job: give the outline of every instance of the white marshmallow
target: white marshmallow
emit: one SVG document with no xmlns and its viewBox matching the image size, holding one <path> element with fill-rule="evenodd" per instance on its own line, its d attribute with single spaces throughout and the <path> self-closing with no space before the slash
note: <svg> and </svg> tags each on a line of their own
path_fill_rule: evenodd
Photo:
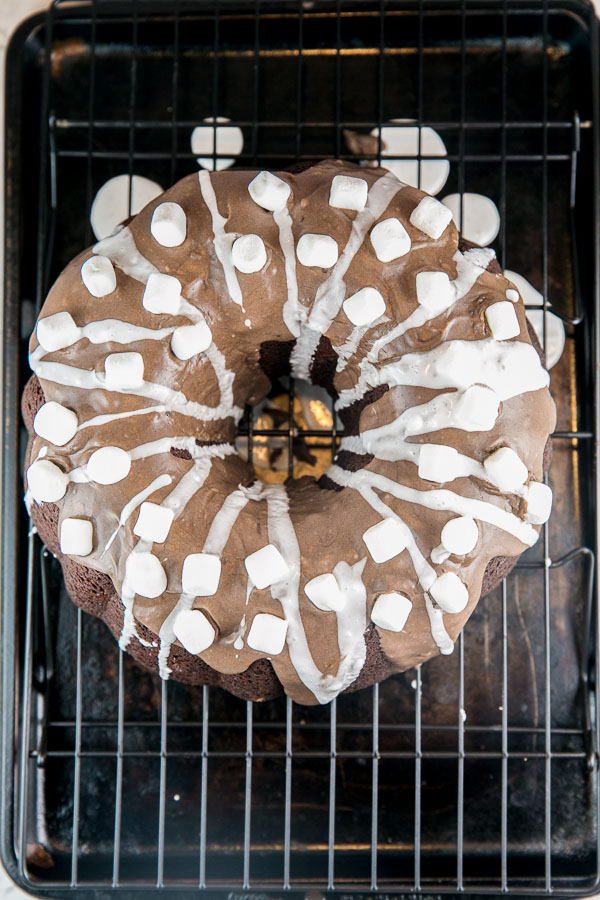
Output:
<svg viewBox="0 0 600 900">
<path fill-rule="evenodd" d="M 163 192 L 163 188 L 157 183 L 139 175 L 133 175 L 123 174 L 113 177 L 104 183 L 95 196 L 90 213 L 90 220 L 96 239 L 100 241 L 114 233 L 116 227 L 130 216 L 136 215 L 149 203 Z"/>
<path fill-rule="evenodd" d="M 403 256 L 410 250 L 411 244 L 410 236 L 400 221 L 395 216 L 378 222 L 371 231 L 370 236 L 371 243 L 378 259 L 382 262 L 390 262 Z"/>
<path fill-rule="evenodd" d="M 38 341 L 46 352 L 53 352 L 70 346 L 80 339 L 81 331 L 76 325 L 70 313 L 63 311 L 41 319 L 37 322 L 36 333 Z"/>
<path fill-rule="evenodd" d="M 55 401 L 48 401 L 41 406 L 35 416 L 33 423 L 33 428 L 36 434 L 42 438 L 57 446 L 63 446 L 69 442 L 77 432 L 78 424 L 78 417 L 73 411 Z"/>
<path fill-rule="evenodd" d="M 410 222 L 413 226 L 426 234 L 433 239 L 438 239 L 443 233 L 452 219 L 452 213 L 447 207 L 432 197 L 426 196 L 420 201 L 411 214 L 410 218 Z"/>
<path fill-rule="evenodd" d="M 60 536 L 60 548 L 61 552 L 68 555 L 81 556 L 87 556 L 92 552 L 93 546 L 93 527 L 92 522 L 86 519 L 74 518 L 66 518 L 61 521 Z"/>
<path fill-rule="evenodd" d="M 234 164 L 235 158 L 242 153 L 244 141 L 242 130 L 237 126 L 229 125 L 230 119 L 220 116 L 215 117 L 209 117 L 202 120 L 208 125 L 202 125 L 195 127 L 191 135 L 191 148 L 193 153 L 202 155 L 196 161 L 203 169 L 220 171 L 230 167 Z M 222 158 L 214 159 L 210 154 L 217 153 Z M 224 157 L 227 153 L 231 158 Z M 217 125 L 216 129 L 213 124 Z"/>
<path fill-rule="evenodd" d="M 418 471 L 419 477 L 424 480 L 440 483 L 452 481 L 457 475 L 459 468 L 459 455 L 457 450 L 450 446 L 427 443 L 420 445 Z"/>
<path fill-rule="evenodd" d="M 357 211 L 363 210 L 366 204 L 368 195 L 368 184 L 364 179 L 349 176 L 337 175 L 332 180 L 330 192 L 329 203 L 332 207 Z"/>
<path fill-rule="evenodd" d="M 180 312 L 181 300 L 181 284 L 175 276 L 159 273 L 152 273 L 148 278 L 142 299 L 142 304 L 145 309 L 154 314 L 163 314 L 176 315 Z"/>
<path fill-rule="evenodd" d="M 363 539 L 373 560 L 377 563 L 382 563 L 394 557 L 403 551 L 407 545 L 406 528 L 393 517 L 387 517 L 380 522 L 366 530 L 363 534 Z"/>
<path fill-rule="evenodd" d="M 563 352 L 566 338 L 564 325 L 559 317 L 550 312 L 539 309 L 527 310 L 527 321 L 532 325 L 544 349 L 545 359 L 545 366 L 549 370 L 558 362 Z M 546 325 L 546 333 L 544 336 L 544 318 Z"/>
<path fill-rule="evenodd" d="M 156 543 L 163 543 L 167 537 L 174 518 L 174 512 L 170 509 L 161 505 L 146 501 L 141 504 L 137 520 L 133 529 L 133 533 L 143 539 Z"/>
<path fill-rule="evenodd" d="M 441 271 L 425 271 L 416 274 L 416 290 L 418 303 L 426 309 L 430 315 L 438 315 L 450 307 L 455 302 L 455 291 L 447 274 Z"/>
<path fill-rule="evenodd" d="M 493 428 L 499 412 L 499 397 L 490 387 L 476 384 L 471 386 L 462 392 L 456 403 L 456 421 L 463 430 L 470 431 L 487 431 Z"/>
<path fill-rule="evenodd" d="M 186 360 L 206 350 L 210 345 L 212 341 L 212 332 L 206 322 L 198 322 L 193 325 L 187 326 L 180 326 L 174 331 L 171 337 L 171 348 L 174 354 L 181 360 Z"/>
<path fill-rule="evenodd" d="M 338 245 L 334 238 L 328 235 L 307 233 L 301 236 L 297 245 L 297 257 L 301 264 L 305 266 L 317 266 L 323 268 L 330 268 L 337 262 L 338 256 Z"/>
<path fill-rule="evenodd" d="M 97 255 L 89 258 L 82 264 L 80 272 L 82 280 L 89 293 L 95 297 L 103 297 L 113 292 L 116 288 L 116 277 L 112 263 L 108 257 L 101 255 Z"/>
<path fill-rule="evenodd" d="M 429 590 L 430 594 L 441 609 L 445 612 L 452 614 L 460 612 L 465 608 L 468 602 L 468 590 L 464 584 L 457 575 L 451 572 L 447 572 L 436 578 Z"/>
<path fill-rule="evenodd" d="M 517 303 L 519 299 L 519 294 L 517 290 L 511 289 L 507 289 L 505 293 L 507 299 L 514 303 Z"/>
<path fill-rule="evenodd" d="M 360 290 L 342 302 L 345 314 L 354 325 L 361 326 L 369 324 L 379 318 L 384 313 L 386 308 L 384 298 L 378 290 L 372 287 L 365 287 Z"/>
<path fill-rule="evenodd" d="M 157 557 L 149 551 L 131 552 L 126 561 L 125 573 L 128 586 L 133 592 L 147 598 L 152 599 L 159 597 L 167 589 L 167 577 L 162 565 Z"/>
<path fill-rule="evenodd" d="M 494 339 L 499 341 L 517 337 L 520 333 L 520 327 L 513 303 L 507 300 L 494 303 L 487 307 L 485 311 L 486 319 L 492 335 Z"/>
<path fill-rule="evenodd" d="M 248 647 L 271 656 L 279 655 L 284 648 L 288 626 L 288 621 L 270 614 L 258 613 L 254 618 L 247 639 Z"/>
<path fill-rule="evenodd" d="M 476 545 L 479 537 L 479 531 L 476 522 L 470 516 L 460 516 L 450 519 L 444 526 L 441 533 L 441 542 L 445 550 L 452 554 L 463 555 L 471 552 Z"/>
<path fill-rule="evenodd" d="M 153 212 L 150 229 L 153 236 L 158 243 L 168 248 L 180 246 L 185 241 L 187 230 L 187 221 L 185 212 L 180 205 L 174 202 L 167 201 L 158 205 Z"/>
<path fill-rule="evenodd" d="M 391 592 L 379 595 L 374 604 L 371 614 L 371 619 L 377 626 L 389 631 L 396 632 L 402 631 L 404 627 L 412 609 L 412 602 L 403 594 L 396 592 Z"/>
<path fill-rule="evenodd" d="M 263 589 L 286 579 L 289 575 L 289 569 L 283 557 L 277 548 L 272 544 L 268 544 L 245 558 L 245 566 L 251 582 L 259 589 Z"/>
<path fill-rule="evenodd" d="M 131 388 L 139 388 L 144 382 L 144 363 L 142 355 L 137 352 L 123 352 L 108 355 L 105 359 L 105 382 L 107 390 L 125 390 Z"/>
<path fill-rule="evenodd" d="M 55 502 L 61 499 L 65 495 L 69 481 L 68 476 L 56 465 L 48 460 L 38 459 L 27 469 L 27 483 L 35 502 Z"/>
<path fill-rule="evenodd" d="M 306 594 L 314 605 L 318 608 L 325 611 L 340 611 L 345 607 L 346 600 L 339 587 L 334 575 L 330 573 L 326 573 L 315 577 L 307 582 L 304 589 Z"/>
<path fill-rule="evenodd" d="M 450 209 L 453 218 L 464 239 L 485 248 L 497 237 L 500 226 L 500 217 L 497 207 L 491 198 L 478 193 L 464 192 L 461 203 L 461 193 L 454 193 L 443 198 L 442 203 Z M 462 228 L 461 225 L 461 209 L 462 211 Z"/>
<path fill-rule="evenodd" d="M 289 184 L 270 172 L 266 171 L 262 171 L 249 183 L 248 190 L 255 203 L 268 211 L 275 212 L 282 210 L 286 205 L 291 192 L 291 188 Z"/>
<path fill-rule="evenodd" d="M 106 485 L 116 483 L 124 479 L 129 473 L 131 466 L 131 462 L 128 452 L 116 446 L 105 446 L 93 452 L 87 461 L 87 474 L 93 482 Z"/>
<path fill-rule="evenodd" d="M 552 506 L 552 491 L 550 487 L 544 483 L 532 481 L 528 487 L 526 498 L 527 508 L 525 516 L 525 520 L 529 523 L 535 525 L 542 525 L 547 521 L 550 515 Z"/>
<path fill-rule="evenodd" d="M 402 183 L 418 187 L 429 194 L 435 195 L 442 189 L 448 177 L 450 168 L 448 160 L 434 157 L 444 157 L 448 154 L 445 145 L 440 135 L 428 126 L 419 127 L 408 123 L 413 120 L 392 119 L 390 124 L 372 130 L 371 135 L 377 138 L 381 133 L 381 167 L 390 170 Z M 419 160 L 409 158 L 419 156 L 426 157 Z"/>
<path fill-rule="evenodd" d="M 173 625 L 173 629 L 175 636 L 189 654 L 196 655 L 204 651 L 213 644 L 216 634 L 215 629 L 205 614 L 200 610 L 193 609 L 191 610 L 182 610 L 177 616 Z"/>
<path fill-rule="evenodd" d="M 526 481 L 528 477 L 528 470 L 516 452 L 507 447 L 501 447 L 489 455 L 483 462 L 489 481 L 502 491 L 511 492 L 518 490 Z"/>
<path fill-rule="evenodd" d="M 505 278 L 514 284 L 519 291 L 525 305 L 530 306 L 543 306 L 544 299 L 542 294 L 521 275 L 511 270 L 504 270 L 503 274 Z"/>
<path fill-rule="evenodd" d="M 265 246 L 263 240 L 257 234 L 247 234 L 241 236 L 235 240 L 232 246 L 232 260 L 235 267 L 241 272 L 249 274 L 257 272 L 261 270 L 267 261 L 267 255 Z"/>
<path fill-rule="evenodd" d="M 213 596 L 216 592 L 219 584 L 221 573 L 221 561 L 218 556 L 207 553 L 195 553 L 187 556 L 184 561 L 182 571 L 182 587 L 184 592 L 196 596 Z"/>
</svg>

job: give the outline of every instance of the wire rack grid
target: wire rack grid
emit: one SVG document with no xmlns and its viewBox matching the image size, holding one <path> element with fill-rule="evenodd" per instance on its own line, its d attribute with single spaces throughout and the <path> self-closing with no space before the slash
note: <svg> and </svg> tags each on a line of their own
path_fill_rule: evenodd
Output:
<svg viewBox="0 0 600 900">
<path fill-rule="evenodd" d="M 39 158 L 39 184 L 25 186 L 9 167 L 9 225 L 35 236 L 35 268 L 10 237 L 6 255 L 19 290 L 8 284 L 5 317 L 5 357 L 14 374 L 5 387 L 3 650 L 3 859 L 17 882 L 42 895 L 205 891 L 257 897 L 272 892 L 535 894 L 587 894 L 596 887 L 599 876 L 596 722 L 596 482 L 598 302 L 598 76 L 596 19 L 584 4 L 489 2 L 241 2 L 55 3 L 17 48 L 38 60 L 37 74 L 11 102 L 39 96 L 39 139 L 24 157 Z M 97 187 L 113 173 L 146 174 L 170 184 L 197 164 L 186 144 L 196 123 L 225 114 L 245 133 L 240 165 L 274 167 L 331 156 L 355 160 L 344 132 L 378 130 L 367 163 L 384 155 L 381 127 L 392 118 L 409 117 L 419 126 L 416 160 L 423 161 L 421 127 L 434 127 L 446 141 L 454 188 L 460 193 L 486 183 L 502 216 L 497 248 L 502 267 L 522 262 L 567 328 L 566 359 L 552 383 L 560 405 L 552 477 L 559 498 L 556 528 L 544 526 L 540 541 L 475 615 L 453 657 L 317 709 L 298 708 L 288 700 L 252 705 L 207 688 L 194 691 L 142 674 L 65 595 L 57 563 L 26 527 L 18 499 L 19 462 L 24 450 L 15 408 L 24 377 L 24 338 L 55 274 L 91 236 L 88 213 Z M 292 477 L 299 439 L 334 456 L 343 431 L 305 426 L 294 415 L 295 383 L 289 380 L 288 418 L 275 428 L 257 427 L 251 409 L 240 429 L 252 461 L 256 439 L 287 443 L 287 471 Z M 525 256 L 518 201 L 537 219 L 534 252 Z M 11 208 L 11 194 L 38 199 L 35 215 Z M 25 113 L 18 107 L 19 122 L 8 148 L 22 147 Z M 26 554 L 9 537 L 19 528 Z M 517 241 L 506 223 L 516 219 Z M 25 81 L 25 63 L 13 70 Z"/>
</svg>

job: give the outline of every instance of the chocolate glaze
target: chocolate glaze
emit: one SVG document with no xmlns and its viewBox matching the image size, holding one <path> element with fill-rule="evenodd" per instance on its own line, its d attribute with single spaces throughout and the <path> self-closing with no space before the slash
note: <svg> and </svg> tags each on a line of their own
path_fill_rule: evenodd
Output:
<svg viewBox="0 0 600 900">
<path fill-rule="evenodd" d="M 267 266 L 259 275 L 238 274 L 245 309 L 230 300 L 221 265 L 215 255 L 211 221 L 195 175 L 184 179 L 134 218 L 129 226 L 139 252 L 163 273 L 177 275 L 188 300 L 202 311 L 228 368 L 234 373 L 233 402 L 240 410 L 266 396 L 272 379 L 288 370 L 294 340 L 279 313 L 288 291 L 274 216 L 251 201 L 246 187 L 256 173 L 232 171 L 210 175 L 227 232 L 260 234 L 267 248 Z M 83 463 L 96 448 L 111 444 L 128 450 L 160 437 L 173 436 L 171 453 L 135 462 L 127 479 L 114 485 L 71 484 L 59 504 L 32 502 L 31 516 L 47 546 L 62 560 L 67 587 L 76 604 L 103 618 L 116 636 L 123 627 L 123 606 L 119 597 L 126 559 L 137 539 L 132 535 L 135 513 L 106 553 L 101 553 L 125 503 L 160 473 L 170 473 L 175 485 L 193 464 L 176 438 L 188 434 L 203 446 L 231 441 L 235 434 L 235 417 L 203 422 L 174 412 L 133 416 L 80 432 L 63 448 L 49 447 L 48 456 L 68 470 Z M 316 609 L 303 592 L 305 582 L 343 562 L 355 567 L 365 559 L 366 621 L 379 593 L 399 589 L 413 600 L 413 610 L 402 633 L 366 625 L 366 655 L 359 675 L 341 689 L 356 689 L 422 662 L 437 653 L 423 597 L 407 552 L 379 566 L 369 558 L 361 535 L 381 518 L 357 493 L 326 476 L 318 483 L 305 477 L 287 485 L 291 515 L 300 546 L 301 570 L 298 603 L 312 658 L 323 674 L 335 673 L 340 663 L 335 614 Z M 192 656 L 175 641 L 168 662 L 175 678 L 195 684 L 220 684 L 240 696 L 261 700 L 284 690 L 299 702 L 315 703 L 315 695 L 300 678 L 287 648 L 270 661 L 246 645 L 236 651 L 227 637 L 235 632 L 244 613 L 249 623 L 259 611 L 282 617 L 281 603 L 267 590 L 253 590 L 247 603 L 244 558 L 270 541 L 265 501 L 250 501 L 240 513 L 224 551 L 218 593 L 193 601 L 219 628 L 218 640 L 199 656 Z M 205 483 L 175 522 L 165 543 L 153 548 L 168 574 L 168 590 L 154 601 L 136 595 L 134 609 L 136 633 L 126 650 L 150 669 L 158 668 L 158 631 L 179 597 L 182 560 L 200 549 L 217 512 L 231 492 L 254 481 L 253 471 L 236 456 L 213 460 Z M 414 282 L 416 272 L 431 269 L 456 277 L 457 232 L 452 223 L 436 241 L 411 226 L 409 216 L 424 194 L 403 186 L 380 217 L 397 216 L 409 232 L 413 246 L 408 255 L 382 266 L 366 238 L 344 277 L 348 296 L 367 284 L 379 287 L 395 325 L 415 309 Z M 547 439 L 554 426 L 554 408 L 546 388 L 517 395 L 504 402 L 494 428 L 487 432 L 439 431 L 431 440 L 450 444 L 480 461 L 496 446 L 508 445 L 517 451 L 535 480 L 540 480 L 548 459 Z M 175 388 L 199 403 L 214 407 L 219 398 L 219 380 L 203 356 L 183 362 L 174 357 L 167 341 L 92 344 L 82 340 L 45 358 L 83 369 L 101 371 L 106 354 L 131 350 L 143 353 L 146 379 Z M 151 328 L 172 326 L 173 316 L 149 314 L 141 305 L 143 286 L 116 265 L 117 291 L 102 298 L 92 298 L 81 283 L 80 266 L 91 255 L 88 249 L 67 267 L 45 301 L 42 317 L 68 309 L 78 326 L 101 319 L 122 319 Z M 355 214 L 327 204 L 332 175 L 342 173 L 364 178 L 372 186 L 384 173 L 327 161 L 299 174 L 278 173 L 293 188 L 289 205 L 295 241 L 304 233 L 333 234 L 341 250 L 347 241 Z M 446 340 L 479 340 L 487 337 L 483 310 L 491 302 L 503 299 L 510 282 L 488 269 L 449 312 L 404 335 L 386 349 L 385 360 L 433 347 Z M 520 540 L 494 526 L 482 525 L 476 550 L 464 558 L 452 557 L 436 570 L 458 572 L 469 589 L 469 601 L 463 612 L 443 617 L 448 633 L 454 641 L 483 591 L 489 590 L 512 566 L 524 548 Z M 32 437 L 27 455 L 28 464 L 47 443 L 32 433 L 32 418 L 43 401 L 52 399 L 76 410 L 80 423 L 100 414 L 130 412 L 153 402 L 130 394 L 81 389 L 34 376 L 23 395 L 23 413 Z M 356 384 L 360 363 L 374 340 L 390 331 L 390 321 L 368 328 L 343 369 L 336 372 L 338 348 L 346 342 L 353 328 L 341 311 L 320 338 L 310 366 L 311 379 L 337 393 Z M 340 412 L 349 435 L 390 422 L 398 413 L 398 391 L 380 383 Z M 400 514 L 428 556 L 450 514 L 386 497 L 390 509 Z M 341 469 L 374 472 L 423 491 L 415 466 L 344 450 L 336 460 Z M 166 200 L 180 204 L 187 216 L 187 237 L 181 247 L 163 248 L 150 235 L 150 221 L 155 207 Z M 91 557 L 72 559 L 61 554 L 56 535 L 63 517 L 90 517 L 94 525 L 94 549 Z M 453 490 L 519 514 L 519 503 L 482 482 L 461 478 L 452 483 Z M 300 308 L 309 308 L 328 271 L 297 265 Z M 532 343 L 521 302 L 514 306 L 522 329 L 517 340 Z M 410 387 L 404 403 L 425 403 L 432 391 Z M 160 504 L 172 488 L 161 488 L 150 499 Z M 190 324 L 184 316 L 176 324 Z"/>
</svg>

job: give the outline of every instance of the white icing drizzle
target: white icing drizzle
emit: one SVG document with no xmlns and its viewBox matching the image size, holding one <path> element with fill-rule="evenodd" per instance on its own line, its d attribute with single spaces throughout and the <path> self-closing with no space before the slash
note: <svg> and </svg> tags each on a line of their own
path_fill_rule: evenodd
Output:
<svg viewBox="0 0 600 900">
<path fill-rule="evenodd" d="M 321 704 L 328 703 L 356 678 L 364 662 L 366 652 L 364 634 L 366 627 L 366 592 L 361 577 L 366 559 L 352 567 L 340 562 L 336 568 L 342 580 L 342 587 L 347 597 L 346 608 L 336 614 L 338 621 L 338 639 L 342 633 L 341 660 L 336 674 L 325 675 L 318 669 L 311 655 L 299 608 L 300 551 L 294 527 L 290 517 L 287 493 L 283 485 L 261 485 L 261 494 L 267 500 L 269 540 L 275 545 L 285 560 L 290 571 L 289 578 L 272 586 L 271 591 L 274 598 L 280 601 L 288 626 L 286 641 L 291 661 L 300 679 Z"/>
<path fill-rule="evenodd" d="M 128 276 L 144 284 L 146 283 L 150 275 L 159 271 L 152 263 L 141 254 L 137 247 L 129 226 L 126 226 L 114 234 L 97 243 L 92 249 L 95 254 L 106 256 Z"/>
<path fill-rule="evenodd" d="M 506 400 L 523 393 L 548 387 L 549 375 L 542 365 L 535 349 L 531 344 L 518 341 L 498 342 L 490 338 L 472 341 L 458 340 L 444 342 L 424 353 L 406 353 L 400 359 L 377 368 L 366 360 L 362 368 L 361 376 L 353 388 L 341 391 L 336 404 L 337 409 L 344 408 L 363 396 L 367 388 L 387 384 L 391 387 L 400 385 L 426 387 L 439 390 L 452 388 L 463 390 L 474 384 L 481 384 L 489 387 L 497 393 L 500 400 Z"/>
<path fill-rule="evenodd" d="M 295 338 L 300 334 L 301 326 L 306 319 L 306 312 L 299 302 L 296 269 L 296 255 L 295 244 L 292 227 L 292 218 L 286 205 L 273 213 L 274 220 L 278 227 L 280 244 L 284 259 L 287 290 L 287 298 L 282 309 L 283 321 L 290 332 Z"/>
<path fill-rule="evenodd" d="M 232 300 L 244 310 L 242 294 L 235 268 L 233 264 L 231 251 L 233 243 L 239 234 L 225 232 L 226 219 L 220 214 L 215 193 L 209 172 L 202 169 L 199 173 L 200 190 L 205 203 L 211 215 L 215 252 L 222 266 L 228 291 Z"/>
<path fill-rule="evenodd" d="M 209 553 L 220 556 L 224 549 L 239 514 L 249 500 L 248 492 L 241 488 L 227 496 L 221 508 L 214 518 L 202 548 L 202 553 Z M 159 632 L 159 638 L 160 646 L 158 658 L 160 678 L 168 679 L 172 671 L 168 665 L 171 646 L 175 639 L 173 627 L 178 614 L 183 610 L 190 609 L 195 598 L 191 594 L 182 593 L 172 611 L 163 623 Z M 241 630 L 233 638 L 234 642 L 245 630 L 245 616 L 240 626 Z M 250 596 L 247 592 L 247 601 Z"/>
<path fill-rule="evenodd" d="M 184 510 L 187 504 L 203 485 L 210 472 L 212 463 L 208 455 L 201 458 L 196 459 L 171 492 L 163 500 L 160 505 L 172 511 L 175 518 L 179 517 Z M 123 626 L 119 642 L 121 649 L 125 650 L 131 639 L 136 633 L 133 611 L 135 596 L 135 592 L 129 583 L 126 575 L 123 581 L 121 593 L 121 598 L 124 608 L 124 615 Z M 150 550 L 153 542 L 140 539 L 134 547 L 131 553 L 145 552 Z M 159 633 L 160 639 L 164 626 L 164 622 Z"/>
<path fill-rule="evenodd" d="M 133 512 L 151 495 L 161 488 L 170 484 L 173 481 L 170 475 L 164 473 L 158 476 L 147 486 L 132 497 L 121 510 L 117 527 L 113 532 L 105 546 L 101 556 L 103 556 L 109 549 L 117 535 L 120 528 L 124 526 Z"/>
<path fill-rule="evenodd" d="M 400 500 L 420 505 L 430 509 L 455 512 L 459 515 L 469 516 L 497 527 L 515 537 L 528 547 L 533 545 L 538 540 L 538 531 L 514 514 L 507 511 L 492 503 L 462 496 L 446 489 L 437 489 L 422 491 L 402 485 L 383 475 L 363 469 L 352 473 L 333 465 L 327 471 L 327 476 L 340 485 L 353 487 L 362 493 L 364 489 L 370 490 L 374 488 L 383 492 L 388 492 Z"/>
<path fill-rule="evenodd" d="M 104 373 L 83 369 L 57 362 L 32 361 L 31 366 L 38 378 L 66 386 L 75 387 L 86 390 L 101 389 L 113 393 L 128 394 L 154 400 L 183 415 L 203 421 L 213 421 L 223 419 L 233 415 L 237 422 L 243 412 L 240 408 L 221 403 L 215 407 L 209 407 L 190 400 L 182 392 L 154 382 L 144 381 L 140 387 L 118 388 L 107 389 Z"/>
<path fill-rule="evenodd" d="M 310 380 L 310 365 L 321 336 L 326 332 L 341 308 L 346 294 L 346 286 L 343 280 L 354 257 L 362 245 L 369 229 L 383 213 L 396 194 L 405 187 L 393 175 L 386 173 L 370 188 L 365 208 L 359 212 L 353 221 L 350 234 L 344 249 L 328 277 L 318 288 L 314 303 L 305 326 L 302 330 L 290 357 L 291 370 L 294 377 Z"/>
<path fill-rule="evenodd" d="M 424 596 L 427 612 L 429 617 L 432 636 L 442 655 L 449 655 L 453 653 L 454 645 L 447 632 L 443 620 L 443 612 L 440 607 L 436 605 L 427 592 Z"/>
</svg>

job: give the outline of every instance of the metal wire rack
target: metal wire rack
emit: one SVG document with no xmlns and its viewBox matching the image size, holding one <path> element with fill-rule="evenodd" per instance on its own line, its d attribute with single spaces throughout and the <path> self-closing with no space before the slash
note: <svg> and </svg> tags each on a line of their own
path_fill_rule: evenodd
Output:
<svg viewBox="0 0 600 900">
<path fill-rule="evenodd" d="M 156 889 L 168 896 L 206 892 L 258 898 L 270 893 L 590 894 L 600 883 L 597 746 L 597 511 L 596 444 L 598 433 L 598 26 L 590 6 L 582 2 L 332 0 L 316 3 L 281 0 L 54 3 L 45 15 L 26 22 L 12 39 L 7 62 L 7 227 L 4 329 L 4 415 L 2 739 L 2 859 L 16 881 L 40 896 L 135 894 Z M 102 625 L 74 608 L 65 593 L 58 565 L 27 526 L 19 495 L 25 440 L 17 405 L 26 374 L 26 341 L 50 282 L 91 236 L 89 212 L 96 189 L 114 173 L 146 174 L 167 186 L 196 167 L 188 136 L 199 121 L 224 115 L 244 131 L 244 148 L 237 165 L 275 167 L 332 156 L 352 160 L 344 130 L 366 133 L 397 117 L 435 128 L 446 142 L 451 171 L 446 191 L 480 190 L 495 199 L 501 214 L 498 259 L 536 282 L 567 330 L 566 350 L 551 376 L 559 413 L 551 475 L 557 504 L 549 526 L 503 586 L 480 604 L 453 655 L 318 709 L 299 707 L 286 700 L 248 704 L 213 689 L 194 690 L 141 672 L 116 646 Z M 330 426 L 314 428 L 294 411 L 295 384 L 289 381 L 288 413 L 266 427 L 249 411 L 239 433 L 249 452 L 270 439 L 286 445 L 288 474 L 293 477 L 299 446 L 334 456 L 341 434 L 332 413 Z M 363 161 L 382 158 L 381 131 Z"/>
</svg>

